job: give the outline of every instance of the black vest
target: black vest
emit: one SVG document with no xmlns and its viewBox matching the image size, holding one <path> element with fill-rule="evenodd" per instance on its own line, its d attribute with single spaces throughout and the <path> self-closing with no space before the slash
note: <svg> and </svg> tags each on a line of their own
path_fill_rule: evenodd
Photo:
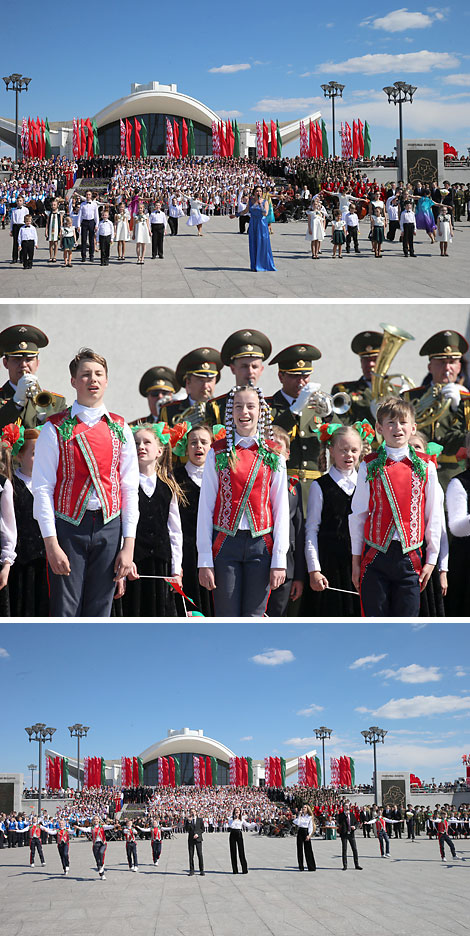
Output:
<svg viewBox="0 0 470 936">
<path fill-rule="evenodd" d="M 33 515 L 33 496 L 23 481 L 15 475 L 13 479 L 15 512 L 17 527 L 17 544 L 16 549 L 17 557 L 15 562 L 21 565 L 25 565 L 33 560 L 45 556 L 45 549 L 39 526 Z"/>
<path fill-rule="evenodd" d="M 323 548 L 329 553 L 333 550 L 344 556 L 345 551 L 350 556 L 351 550 L 347 516 L 351 513 L 351 503 L 353 494 L 346 494 L 328 473 L 313 482 L 320 485 L 323 496 L 323 505 L 321 522 L 318 534 L 318 545 L 320 554 Z"/>
<path fill-rule="evenodd" d="M 172 497 L 172 492 L 166 483 L 157 478 L 155 490 L 150 498 L 145 494 L 139 485 L 139 510 L 140 514 L 137 529 L 134 557 L 137 566 L 140 560 L 153 556 L 162 560 L 171 561 L 171 547 L 168 529 L 168 518 L 170 505 Z"/>
</svg>

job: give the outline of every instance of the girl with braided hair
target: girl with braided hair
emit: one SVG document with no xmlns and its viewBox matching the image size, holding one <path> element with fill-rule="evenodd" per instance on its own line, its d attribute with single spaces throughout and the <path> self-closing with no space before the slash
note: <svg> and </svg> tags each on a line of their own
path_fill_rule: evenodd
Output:
<svg viewBox="0 0 470 936">
<path fill-rule="evenodd" d="M 258 617 L 264 615 L 270 591 L 284 583 L 286 571 L 286 556 L 289 546 L 289 512 L 285 460 L 277 451 L 272 436 L 270 410 L 259 387 L 237 386 L 228 393 L 225 416 L 226 435 L 214 441 L 205 463 L 198 511 L 197 538 L 199 577 L 200 584 L 214 593 L 215 616 Z"/>
<path fill-rule="evenodd" d="M 182 579 L 182 552 L 183 540 L 179 508 L 182 492 L 172 473 L 171 431 L 165 422 L 152 423 L 142 423 L 132 427 L 139 465 L 139 513 L 132 569 L 128 576 L 125 593 L 122 599 L 122 611 L 125 616 L 177 616 L 174 593 L 164 577 L 173 578 L 181 585 Z M 175 427 L 174 432 L 178 433 L 180 427 Z"/>
</svg>

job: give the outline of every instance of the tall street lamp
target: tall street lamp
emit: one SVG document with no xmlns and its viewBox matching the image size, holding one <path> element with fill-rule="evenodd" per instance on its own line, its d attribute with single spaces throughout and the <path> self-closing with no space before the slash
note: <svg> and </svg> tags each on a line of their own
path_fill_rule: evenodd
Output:
<svg viewBox="0 0 470 936">
<path fill-rule="evenodd" d="M 384 743 L 384 738 L 387 733 L 387 731 L 376 726 L 372 726 L 367 730 L 360 731 L 366 744 L 373 745 L 374 753 L 374 795 L 375 803 L 378 804 L 377 766 L 376 759 L 376 746 L 379 742 Z"/>
<path fill-rule="evenodd" d="M 8 92 L 10 90 L 15 91 L 16 106 L 15 111 L 15 162 L 18 162 L 18 94 L 23 91 L 27 91 L 31 78 L 24 77 L 18 74 L 13 74 L 3 78 Z"/>
<path fill-rule="evenodd" d="M 331 100 L 332 104 L 332 132 L 333 154 L 333 158 L 335 158 L 335 97 L 342 97 L 342 93 L 345 87 L 346 86 L 333 81 L 331 81 L 327 84 L 320 85 L 324 93 L 324 97 Z"/>
<path fill-rule="evenodd" d="M 37 768 L 37 765 L 33 763 L 29 764 L 27 770 L 31 770 L 31 788 L 33 788 L 34 784 L 34 779 L 33 781 L 34 774 L 34 770 L 38 769 Z"/>
<path fill-rule="evenodd" d="M 90 730 L 90 726 L 84 726 L 78 723 L 68 727 L 71 738 L 76 737 L 77 739 L 77 790 L 80 790 L 80 739 L 87 736 L 88 731 Z"/>
<path fill-rule="evenodd" d="M 389 103 L 393 103 L 399 107 L 399 154 L 398 181 L 404 180 L 403 142 L 402 104 L 406 102 L 413 103 L 413 96 L 418 88 L 402 81 L 397 81 L 391 86 L 387 86 L 382 89 L 387 96 Z"/>
<path fill-rule="evenodd" d="M 325 739 L 329 739 L 332 733 L 332 729 L 326 728 L 324 725 L 319 728 L 314 730 L 315 738 L 322 741 L 322 750 L 323 772 L 323 786 L 326 787 L 325 757 Z"/>
<path fill-rule="evenodd" d="M 52 740 L 52 737 L 56 730 L 55 728 L 48 727 L 43 723 L 37 723 L 32 726 L 25 728 L 25 730 L 29 737 L 29 741 L 37 741 L 39 746 L 39 754 L 38 761 L 39 765 L 38 782 L 38 819 L 41 815 L 41 804 L 42 782 L 42 750 L 41 746 L 47 742 Z"/>
</svg>

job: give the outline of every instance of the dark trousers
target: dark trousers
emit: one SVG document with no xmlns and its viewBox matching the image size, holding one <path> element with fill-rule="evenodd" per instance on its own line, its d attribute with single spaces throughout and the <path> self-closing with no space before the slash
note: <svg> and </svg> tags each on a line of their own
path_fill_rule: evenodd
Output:
<svg viewBox="0 0 470 936">
<path fill-rule="evenodd" d="M 408 252 L 412 257 L 414 254 L 414 224 L 410 223 L 403 223 L 403 251 L 405 256 L 408 256 Z"/>
<path fill-rule="evenodd" d="M 420 589 L 418 575 L 414 569 L 409 555 L 402 553 L 401 544 L 393 539 L 386 553 L 378 552 L 373 560 L 367 566 L 361 582 L 360 594 L 364 615 L 368 617 L 377 616 L 415 617 L 419 616 L 420 599 Z"/>
<path fill-rule="evenodd" d="M 169 228 L 170 226 L 170 231 L 172 236 L 176 236 L 178 233 L 178 218 L 169 216 L 168 220 Z"/>
<path fill-rule="evenodd" d="M 12 249 L 12 262 L 17 262 L 19 257 L 19 253 L 18 236 L 21 228 L 24 224 L 13 224 L 12 227 L 13 240 Z"/>
<path fill-rule="evenodd" d="M 0 829 L 0 849 L 3 849 L 5 845 L 6 836 L 4 831 L 2 830 L 4 829 Z"/>
<path fill-rule="evenodd" d="M 350 248 L 351 240 L 353 240 L 355 252 L 358 252 L 358 226 L 347 226 L 346 244 L 346 248 L 349 253 Z"/>
<path fill-rule="evenodd" d="M 105 856 L 107 845 L 105 842 L 97 841 L 92 847 L 94 856 L 96 863 L 98 871 L 100 871 L 104 866 Z"/>
<path fill-rule="evenodd" d="M 389 225 L 387 235 L 387 241 L 394 242 L 396 232 L 400 229 L 400 224 L 398 220 L 389 220 Z"/>
<path fill-rule="evenodd" d="M 403 823 L 399 822 L 395 824 L 394 829 L 395 837 L 396 839 L 400 838 L 401 840 L 402 836 L 402 824 Z"/>
<path fill-rule="evenodd" d="M 34 249 L 35 245 L 33 240 L 27 240 L 22 243 L 20 258 L 23 264 L 24 269 L 28 269 L 32 268 L 33 262 L 34 253 Z"/>
<path fill-rule="evenodd" d="M 316 871 L 316 865 L 310 839 L 307 842 L 308 830 L 309 829 L 300 827 L 297 832 L 297 857 L 299 870 L 303 870 L 304 866 L 304 854 L 308 871 Z"/>
<path fill-rule="evenodd" d="M 250 219 L 249 215 L 239 215 L 239 233 L 244 234 L 246 230 L 246 229 L 249 225 Z"/>
<path fill-rule="evenodd" d="M 380 850 L 382 857 L 384 854 L 384 848 L 387 855 L 390 851 L 390 844 L 389 835 L 384 831 L 382 830 L 378 832 L 378 837 L 380 846 Z"/>
<path fill-rule="evenodd" d="M 352 851 L 355 867 L 358 867 L 359 862 L 357 849 L 354 832 L 349 832 L 349 833 L 341 835 L 342 849 L 342 858 L 343 868 L 347 869 L 347 846 L 349 841 Z"/>
<path fill-rule="evenodd" d="M 196 849 L 198 859 L 199 869 L 200 873 L 204 871 L 203 853 L 202 841 L 198 839 L 196 841 L 192 838 L 188 837 L 188 845 L 189 859 L 190 873 L 194 873 L 194 849 Z"/>
<path fill-rule="evenodd" d="M 242 871 L 244 874 L 248 873 L 248 869 L 245 855 L 244 846 L 243 835 L 241 830 L 231 830 L 229 836 L 229 843 L 232 868 L 233 873 L 238 873 L 237 854 L 237 849 Z"/>
<path fill-rule="evenodd" d="M 126 851 L 129 868 L 132 868 L 133 866 L 138 867 L 137 851 L 137 847 L 135 842 L 126 842 Z"/>
<path fill-rule="evenodd" d="M 164 230 L 164 224 L 156 223 L 152 223 L 151 227 L 152 237 L 152 258 L 154 258 L 158 255 L 162 260 L 163 256 Z"/>
<path fill-rule="evenodd" d="M 100 235 L 99 240 L 99 244 L 101 256 L 101 265 L 109 265 L 109 261 L 111 241 L 111 235 Z"/>
<path fill-rule="evenodd" d="M 371 826 L 367 824 L 364 821 L 363 826 L 363 837 L 366 838 L 370 838 L 370 834 Z"/>
<path fill-rule="evenodd" d="M 268 617 L 276 617 L 285 616 L 288 608 L 290 593 L 292 586 L 292 579 L 287 579 L 282 585 L 270 593 L 269 599 L 266 611 Z"/>
<path fill-rule="evenodd" d="M 438 834 L 440 852 L 441 858 L 445 858 L 445 853 L 444 844 L 447 844 L 449 847 L 453 858 L 457 857 L 456 856 L 456 850 L 453 842 L 447 833 Z"/>
<path fill-rule="evenodd" d="M 162 845 L 161 841 L 155 840 L 151 842 L 152 856 L 154 864 L 159 860 L 161 853 Z"/>
<path fill-rule="evenodd" d="M 415 836 L 414 827 L 414 818 L 411 818 L 406 820 L 407 830 L 407 835 L 408 839 L 412 839 L 414 841 Z"/>
<path fill-rule="evenodd" d="M 120 516 L 104 525 L 101 511 L 86 511 L 78 527 L 60 518 L 56 518 L 56 527 L 59 544 L 68 556 L 71 568 L 70 576 L 56 575 L 49 569 L 50 599 L 50 615 L 61 617 L 106 617 L 110 615 L 115 587 L 114 580 L 114 562 L 120 546 L 121 530 Z"/>
<path fill-rule="evenodd" d="M 37 837 L 33 837 L 30 841 L 30 864 L 34 864 L 35 851 L 37 850 L 42 865 L 45 861 L 44 857 L 43 850 L 41 841 Z"/>
<path fill-rule="evenodd" d="M 65 842 L 59 842 L 58 845 L 58 850 L 62 865 L 64 871 L 69 868 L 69 844 Z"/>
<path fill-rule="evenodd" d="M 215 616 L 223 616 L 262 617 L 265 611 L 269 594 L 269 583 L 271 560 L 263 536 L 252 537 L 250 531 L 242 530 L 234 536 L 227 536 L 214 562 L 216 588 L 213 593 Z"/>
<path fill-rule="evenodd" d="M 95 228 L 95 221 L 92 219 L 83 219 L 81 222 L 81 256 L 84 261 L 86 259 L 87 247 L 87 243 L 88 241 L 90 261 L 94 258 Z"/>
<path fill-rule="evenodd" d="M 8 846 L 9 848 L 16 847 L 18 843 L 18 834 L 16 829 L 8 829 L 7 837 L 8 839 Z"/>
</svg>

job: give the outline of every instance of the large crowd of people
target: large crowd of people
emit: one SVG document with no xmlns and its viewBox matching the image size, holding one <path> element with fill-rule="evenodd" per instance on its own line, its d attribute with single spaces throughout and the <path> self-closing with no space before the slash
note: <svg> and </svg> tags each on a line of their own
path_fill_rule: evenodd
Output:
<svg viewBox="0 0 470 936">
<path fill-rule="evenodd" d="M 104 616 L 176 616 L 198 612 L 206 616 L 281 617 L 294 608 L 303 616 L 384 616 L 463 615 L 468 605 L 469 506 L 470 394 L 465 384 L 466 338 L 449 328 L 430 337 L 419 352 L 428 359 L 428 380 L 398 397 L 390 396 L 385 374 L 373 375 L 383 344 L 394 340 L 394 333 L 365 331 L 356 335 L 350 348 L 359 358 L 362 375 L 355 381 L 335 382 L 331 395 L 314 382 L 312 372 L 321 350 L 301 341 L 278 352 L 269 362 L 278 368 L 280 389 L 266 401 L 261 387 L 263 370 L 273 351 L 268 337 L 255 329 L 241 329 L 228 337 L 220 351 L 202 346 L 184 354 L 176 368 L 156 364 L 141 377 L 140 392 L 147 402 L 147 413 L 129 425 L 122 416 L 108 412 L 103 402 L 108 380 L 106 359 L 84 348 L 70 363 L 71 381 L 78 397 L 68 409 L 62 396 L 40 392 L 38 380 L 39 350 L 48 344 L 48 337 L 36 327 L 17 324 L 0 334 L 0 349 L 9 378 L 0 391 L 0 422 L 2 463 L 0 604 L 5 615 Z M 216 384 L 224 365 L 234 374 L 234 387 L 227 395 L 215 396 Z M 89 536 L 97 535 L 97 563 L 87 561 Z M 402 485 L 392 464 L 411 477 L 414 486 Z M 244 477 L 251 477 L 249 490 L 243 494 Z M 183 387 L 187 395 L 172 398 Z"/>
</svg>

